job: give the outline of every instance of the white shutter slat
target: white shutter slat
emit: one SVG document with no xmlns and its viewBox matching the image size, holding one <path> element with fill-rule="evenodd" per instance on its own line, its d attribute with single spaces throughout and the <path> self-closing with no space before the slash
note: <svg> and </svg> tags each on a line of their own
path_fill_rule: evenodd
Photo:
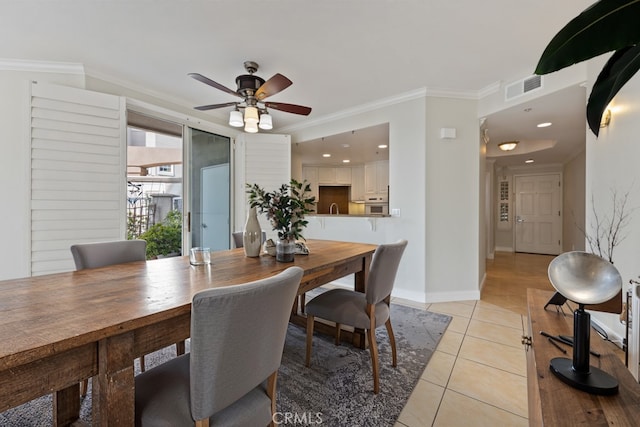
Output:
<svg viewBox="0 0 640 427">
<path fill-rule="evenodd" d="M 32 128 L 32 138 L 48 141 L 69 142 L 76 142 L 92 146 L 95 145 L 104 145 L 119 148 L 118 142 L 113 140 L 115 138 L 96 135 L 76 134 L 62 131 L 37 128 L 38 129 Z"/>
<path fill-rule="evenodd" d="M 118 130 L 118 126 L 114 122 L 113 118 L 107 118 L 93 115 L 89 115 L 72 112 L 68 112 L 39 108 L 33 108 L 31 113 L 33 118 L 41 119 L 50 121 L 52 123 L 62 123 L 77 124 L 79 123 L 112 129 Z"/>
<path fill-rule="evenodd" d="M 74 269 L 69 247 L 74 243 L 123 239 L 125 230 L 126 178 L 126 166 L 124 160 L 126 150 L 124 102 L 120 97 L 68 87 L 32 83 L 31 114 L 31 274 L 43 274 Z"/>
<path fill-rule="evenodd" d="M 48 130 L 55 130 L 65 132 L 89 135 L 104 136 L 113 138 L 119 136 L 119 130 L 90 124 L 63 122 L 45 119 L 32 118 L 32 127 Z"/>
<path fill-rule="evenodd" d="M 67 171 L 52 169 L 39 169 L 37 170 L 32 170 L 32 181 L 43 180 L 80 181 L 84 182 L 97 183 L 97 182 L 112 183 L 118 184 L 120 181 L 120 177 L 109 174 L 100 174 L 90 171 Z"/>
<path fill-rule="evenodd" d="M 99 227 L 98 222 L 104 222 L 113 219 L 114 212 L 107 210 L 71 210 L 59 209 L 57 210 L 44 210 L 34 211 L 32 214 L 32 222 L 45 221 L 68 220 L 94 220 Z"/>
<path fill-rule="evenodd" d="M 118 221 L 113 219 L 96 221 L 96 218 L 81 220 L 75 219 L 61 220 L 55 220 L 33 221 L 31 226 L 33 231 L 60 230 L 70 230 L 72 231 L 78 229 L 88 230 L 93 229 L 106 229 L 118 227 Z"/>
<path fill-rule="evenodd" d="M 118 183 L 95 181 L 80 181 L 58 180 L 53 179 L 47 180 L 34 180 L 32 182 L 32 190 L 48 190 L 55 191 L 68 190 L 79 191 L 114 192 L 119 191 Z"/>
<path fill-rule="evenodd" d="M 40 98 L 34 98 L 32 101 L 32 107 L 41 109 L 61 111 L 61 112 L 78 113 L 101 117 L 108 117 L 114 119 L 118 119 L 120 116 L 120 112 L 116 109 L 72 103 L 50 99 Z"/>
<path fill-rule="evenodd" d="M 40 139 L 32 139 L 32 149 L 60 150 L 64 152 L 89 153 L 111 156 L 119 156 L 119 147 L 115 146 L 99 146 L 95 144 L 90 145 L 82 143 L 64 141 L 60 141 L 56 144 L 51 144 L 51 141 Z"/>
<path fill-rule="evenodd" d="M 43 159 L 32 159 L 32 168 L 37 168 L 41 170 L 49 170 L 53 171 L 60 170 L 83 172 L 93 172 L 99 174 L 109 174 L 115 165 L 111 163 L 103 164 L 97 164 L 95 163 L 91 164 L 74 162 L 71 158 L 69 161 L 63 161 Z M 70 157 L 75 156 L 71 152 Z"/>
</svg>

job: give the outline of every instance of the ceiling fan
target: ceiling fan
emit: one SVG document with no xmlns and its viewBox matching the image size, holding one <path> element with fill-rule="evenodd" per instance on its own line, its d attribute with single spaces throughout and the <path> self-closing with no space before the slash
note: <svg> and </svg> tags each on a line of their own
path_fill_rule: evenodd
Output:
<svg viewBox="0 0 640 427">
<path fill-rule="evenodd" d="M 199 106 L 193 108 L 202 111 L 235 106 L 235 110 L 231 112 L 229 124 L 233 126 L 245 126 L 245 130 L 249 132 L 257 132 L 258 122 L 261 129 L 271 129 L 271 117 L 268 113 L 268 108 L 301 115 L 309 115 L 311 111 L 310 107 L 286 103 L 263 101 L 268 97 L 280 92 L 291 85 L 292 81 L 281 74 L 276 74 L 266 81 L 260 77 L 254 74 L 260 67 L 255 61 L 245 61 L 244 66 L 247 73 L 236 77 L 237 90 L 233 90 L 210 79 L 198 73 L 188 73 L 189 76 L 201 82 L 242 99 L 242 101 L 231 102 Z M 244 108 L 244 118 L 239 110 Z"/>
</svg>

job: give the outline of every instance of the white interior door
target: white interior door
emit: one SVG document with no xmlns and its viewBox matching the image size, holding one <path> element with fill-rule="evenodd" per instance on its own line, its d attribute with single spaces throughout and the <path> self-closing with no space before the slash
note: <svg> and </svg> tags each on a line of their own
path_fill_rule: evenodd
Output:
<svg viewBox="0 0 640 427">
<path fill-rule="evenodd" d="M 561 254 L 562 225 L 561 198 L 561 183 L 560 174 L 554 174 L 519 176 L 515 176 L 515 196 L 516 208 L 515 213 L 516 217 L 515 222 L 516 229 L 515 234 L 515 252 L 524 252 L 544 254 Z"/>
</svg>

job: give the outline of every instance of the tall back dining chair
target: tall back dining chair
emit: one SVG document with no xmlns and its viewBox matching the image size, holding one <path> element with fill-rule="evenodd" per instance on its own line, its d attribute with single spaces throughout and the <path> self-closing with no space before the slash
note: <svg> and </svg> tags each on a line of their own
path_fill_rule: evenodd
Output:
<svg viewBox="0 0 640 427">
<path fill-rule="evenodd" d="M 121 241 L 100 242 L 94 243 L 78 244 L 72 245 L 70 249 L 74 260 L 75 265 L 77 270 L 100 267 L 130 262 L 146 260 L 146 240 L 123 240 Z"/>
<path fill-rule="evenodd" d="M 102 267 L 130 262 L 146 260 L 146 240 L 124 240 L 122 241 L 115 241 L 79 244 L 74 244 L 70 248 L 74 261 L 77 270 Z M 81 384 L 81 393 L 83 397 L 86 394 L 88 386 L 88 380 L 84 380 Z M 140 357 L 141 370 L 145 370 L 144 357 Z"/>
<path fill-rule="evenodd" d="M 369 272 L 365 293 L 344 289 L 333 289 L 319 295 L 308 302 L 305 309 L 307 315 L 306 344 L 306 366 L 310 367 L 314 321 L 315 316 L 336 323 L 335 336 L 336 345 L 340 344 L 340 329 L 342 324 L 367 330 L 367 336 L 371 357 L 374 386 L 374 393 L 379 393 L 379 373 L 377 345 L 375 335 L 375 329 L 380 326 L 385 325 L 388 333 L 392 351 L 392 365 L 397 367 L 396 345 L 390 318 L 390 297 L 394 284 L 399 264 L 407 244 L 407 240 L 401 240 L 395 243 L 379 245 L 374 253 Z"/>
<path fill-rule="evenodd" d="M 243 236 L 244 232 L 243 231 L 239 231 L 237 232 L 233 232 L 232 234 L 235 246 L 235 248 L 240 248 L 244 247 Z M 261 243 L 264 243 L 266 240 L 266 232 L 262 230 L 262 238 Z"/>
<path fill-rule="evenodd" d="M 218 425 L 231 426 L 272 426 L 275 407 L 277 372 L 280 365 L 291 307 L 304 271 L 298 267 L 291 267 L 274 276 L 249 283 L 200 291 L 193 296 L 191 316 L 191 352 L 148 370 L 135 378 L 135 414 L 137 426 L 182 426 L 193 425 L 195 420 L 197 426 Z"/>
</svg>

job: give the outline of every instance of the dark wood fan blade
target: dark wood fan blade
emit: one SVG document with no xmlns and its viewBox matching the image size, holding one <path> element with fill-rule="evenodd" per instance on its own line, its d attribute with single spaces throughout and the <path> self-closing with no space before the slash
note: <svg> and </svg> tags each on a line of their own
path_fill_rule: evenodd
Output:
<svg viewBox="0 0 640 427">
<path fill-rule="evenodd" d="M 230 106 L 234 106 L 238 104 L 237 102 L 229 102 L 227 103 L 213 104 L 195 107 L 193 107 L 197 110 L 203 111 L 215 109 L 222 108 Z"/>
<path fill-rule="evenodd" d="M 224 86 L 198 73 L 189 73 L 188 75 L 193 78 L 201 82 L 211 86 L 227 93 L 240 97 L 243 97 L 235 91 Z"/>
<path fill-rule="evenodd" d="M 266 107 L 290 113 L 302 115 L 309 115 L 312 109 L 309 107 L 292 104 L 275 102 L 264 102 Z"/>
<path fill-rule="evenodd" d="M 260 86 L 256 92 L 255 96 L 259 101 L 264 99 L 277 93 L 289 87 L 293 83 L 288 78 L 278 73 L 273 76 Z"/>
</svg>

